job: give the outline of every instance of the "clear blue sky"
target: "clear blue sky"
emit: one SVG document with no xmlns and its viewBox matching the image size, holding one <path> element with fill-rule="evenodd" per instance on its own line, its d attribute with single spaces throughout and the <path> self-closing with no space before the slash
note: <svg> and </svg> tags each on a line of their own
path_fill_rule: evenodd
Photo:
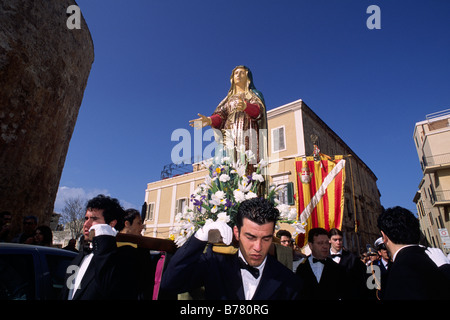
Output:
<svg viewBox="0 0 450 320">
<path fill-rule="evenodd" d="M 171 133 L 180 127 L 192 131 L 187 122 L 199 113 L 209 115 L 229 90 L 229 74 L 236 65 L 245 64 L 252 70 L 256 87 L 263 93 L 269 110 L 300 98 L 338 134 L 371 169 L 378 178 L 377 184 L 381 194 L 381 203 L 385 208 L 399 205 L 416 212 L 413 198 L 422 176 L 413 138 L 414 125 L 428 114 L 450 108 L 450 1 L 438 0 L 416 1 L 329 0 L 325 1 L 247 0 L 236 1 L 180 0 L 77 0 L 94 40 L 95 58 L 65 163 L 55 210 L 60 211 L 63 198 L 76 195 L 90 197 L 102 192 L 120 199 L 124 206 L 140 208 L 143 202 L 147 183 L 159 180 L 162 168 L 171 162 L 171 150 L 178 142 L 171 141 Z M 368 30 L 366 20 L 372 15 L 365 12 L 370 5 L 378 5 L 381 10 L 381 29 Z"/>
</svg>

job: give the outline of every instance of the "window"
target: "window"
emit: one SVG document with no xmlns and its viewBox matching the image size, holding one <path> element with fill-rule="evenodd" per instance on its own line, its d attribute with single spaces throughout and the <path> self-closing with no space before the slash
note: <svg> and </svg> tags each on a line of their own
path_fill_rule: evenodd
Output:
<svg viewBox="0 0 450 320">
<path fill-rule="evenodd" d="M 149 203 L 147 206 L 147 210 L 145 220 L 153 220 L 154 218 L 154 211 L 155 203 Z"/>
<path fill-rule="evenodd" d="M 437 200 L 434 188 L 432 184 L 430 184 L 430 186 L 428 190 L 429 192 L 430 198 L 433 205 Z"/>
<path fill-rule="evenodd" d="M 281 204 L 288 204 L 287 188 L 282 188 L 284 189 L 279 190 L 277 195 L 277 199 L 279 200 Z"/>
<path fill-rule="evenodd" d="M 436 218 L 437 222 L 438 228 L 443 228 L 445 227 L 444 222 L 441 215 L 440 215 Z"/>
<path fill-rule="evenodd" d="M 69 256 L 63 256 L 57 255 L 47 254 L 45 255 L 48 267 L 51 287 L 46 290 L 49 290 L 48 294 L 50 299 L 56 299 L 60 298 L 62 289 L 65 284 L 64 280 L 66 275 L 67 269 L 72 262 L 75 257 Z"/>
<path fill-rule="evenodd" d="M 282 151 L 286 149 L 285 136 L 285 128 L 284 126 L 272 129 L 272 152 L 274 153 Z"/>
<path fill-rule="evenodd" d="M 188 202 L 187 203 L 187 198 L 181 198 L 176 201 L 175 215 L 176 214 L 181 212 L 185 212 L 184 211 L 187 206 Z"/>
<path fill-rule="evenodd" d="M 33 256 L 30 254 L 2 254 L 0 257 L 0 300 L 35 300 L 35 280 L 34 273 L 35 275 Z"/>
<path fill-rule="evenodd" d="M 294 205 L 295 205 L 294 192 L 294 187 L 292 182 L 289 182 L 283 185 L 285 186 L 283 189 L 279 190 L 278 195 L 277 197 L 281 204 Z"/>
</svg>

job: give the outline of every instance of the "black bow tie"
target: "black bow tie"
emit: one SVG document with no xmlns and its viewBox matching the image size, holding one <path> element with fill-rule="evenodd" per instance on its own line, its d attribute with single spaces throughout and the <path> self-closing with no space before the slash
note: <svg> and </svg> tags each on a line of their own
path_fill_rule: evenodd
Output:
<svg viewBox="0 0 450 320">
<path fill-rule="evenodd" d="M 239 257 L 239 265 L 241 269 L 245 269 L 250 272 L 255 279 L 257 279 L 259 276 L 259 270 L 256 268 L 251 266 L 246 263 L 245 263 L 243 259 Z"/>
<path fill-rule="evenodd" d="M 313 258 L 313 263 L 315 263 L 319 262 L 323 264 L 325 264 L 325 259 L 319 259 Z"/>
<path fill-rule="evenodd" d="M 331 254 L 331 256 L 332 258 L 337 257 L 342 257 L 342 254 Z"/>
<path fill-rule="evenodd" d="M 82 253 L 83 251 L 83 255 L 87 255 L 91 253 L 92 253 L 93 249 L 90 247 L 90 243 L 88 242 L 86 242 L 83 246 Z"/>
</svg>

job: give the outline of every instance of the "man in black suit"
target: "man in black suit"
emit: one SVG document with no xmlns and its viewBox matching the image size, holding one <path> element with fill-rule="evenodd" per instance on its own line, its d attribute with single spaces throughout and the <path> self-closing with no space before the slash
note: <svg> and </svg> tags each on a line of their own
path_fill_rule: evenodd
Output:
<svg viewBox="0 0 450 320">
<path fill-rule="evenodd" d="M 224 221 L 217 221 L 206 225 L 195 233 L 173 256 L 163 276 L 161 287 L 165 292 L 181 293 L 190 291 L 202 286 L 205 288 L 205 298 L 217 300 L 229 299 L 240 300 L 265 300 L 276 299 L 281 300 L 298 299 L 302 284 L 300 280 L 288 269 L 268 254 L 272 241 L 275 224 L 279 216 L 279 212 L 269 201 L 258 198 L 253 198 L 242 202 L 239 207 L 236 218 L 236 225 L 231 229 Z M 219 230 L 225 244 L 230 244 L 234 235 L 239 244 L 239 250 L 234 254 L 222 254 L 214 252 L 210 244 L 204 252 L 208 239 L 208 231 L 214 229 Z"/>
<path fill-rule="evenodd" d="M 393 263 L 389 268 L 385 289 L 383 287 L 383 299 L 388 300 L 399 300 L 450 299 L 450 282 L 426 253 L 426 247 L 419 246 L 420 236 L 420 228 L 418 220 L 409 210 L 399 207 L 394 207 L 386 210 L 378 217 L 378 226 L 381 231 L 383 241 L 392 258 Z"/>
<path fill-rule="evenodd" d="M 308 244 L 312 254 L 306 258 L 297 268 L 296 273 L 304 282 L 304 289 L 302 293 L 302 298 L 318 300 L 337 300 L 346 299 L 348 295 L 346 291 L 346 276 L 345 269 L 328 257 L 330 246 L 327 230 L 321 228 L 312 228 L 308 234 Z"/>
<path fill-rule="evenodd" d="M 132 299 L 137 299 L 137 282 L 135 269 L 137 265 L 136 256 L 132 255 L 123 256 L 118 252 L 115 235 L 124 227 L 124 211 L 117 200 L 103 195 L 99 195 L 88 201 L 86 207 L 85 222 L 83 228 L 84 233 L 83 246 L 79 254 L 67 269 L 66 285 L 62 291 L 63 299 L 74 300 Z"/>
<path fill-rule="evenodd" d="M 344 248 L 343 243 L 343 232 L 336 228 L 334 228 L 329 231 L 328 236 L 330 240 L 330 251 L 328 257 L 345 269 L 347 279 L 346 284 L 348 294 L 350 299 L 363 299 L 367 297 L 369 293 L 366 284 L 366 267 L 362 261 L 355 255 Z"/>
</svg>

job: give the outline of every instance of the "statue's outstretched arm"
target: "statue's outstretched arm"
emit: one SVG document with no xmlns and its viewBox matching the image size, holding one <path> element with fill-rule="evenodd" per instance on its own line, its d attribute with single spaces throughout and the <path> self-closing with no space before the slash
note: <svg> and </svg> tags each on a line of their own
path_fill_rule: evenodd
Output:
<svg viewBox="0 0 450 320">
<path fill-rule="evenodd" d="M 205 116 L 200 114 L 197 115 L 201 118 L 194 119 L 189 121 L 190 126 L 197 128 L 202 128 L 206 126 L 211 125 L 212 122 L 210 117 Z"/>
</svg>

